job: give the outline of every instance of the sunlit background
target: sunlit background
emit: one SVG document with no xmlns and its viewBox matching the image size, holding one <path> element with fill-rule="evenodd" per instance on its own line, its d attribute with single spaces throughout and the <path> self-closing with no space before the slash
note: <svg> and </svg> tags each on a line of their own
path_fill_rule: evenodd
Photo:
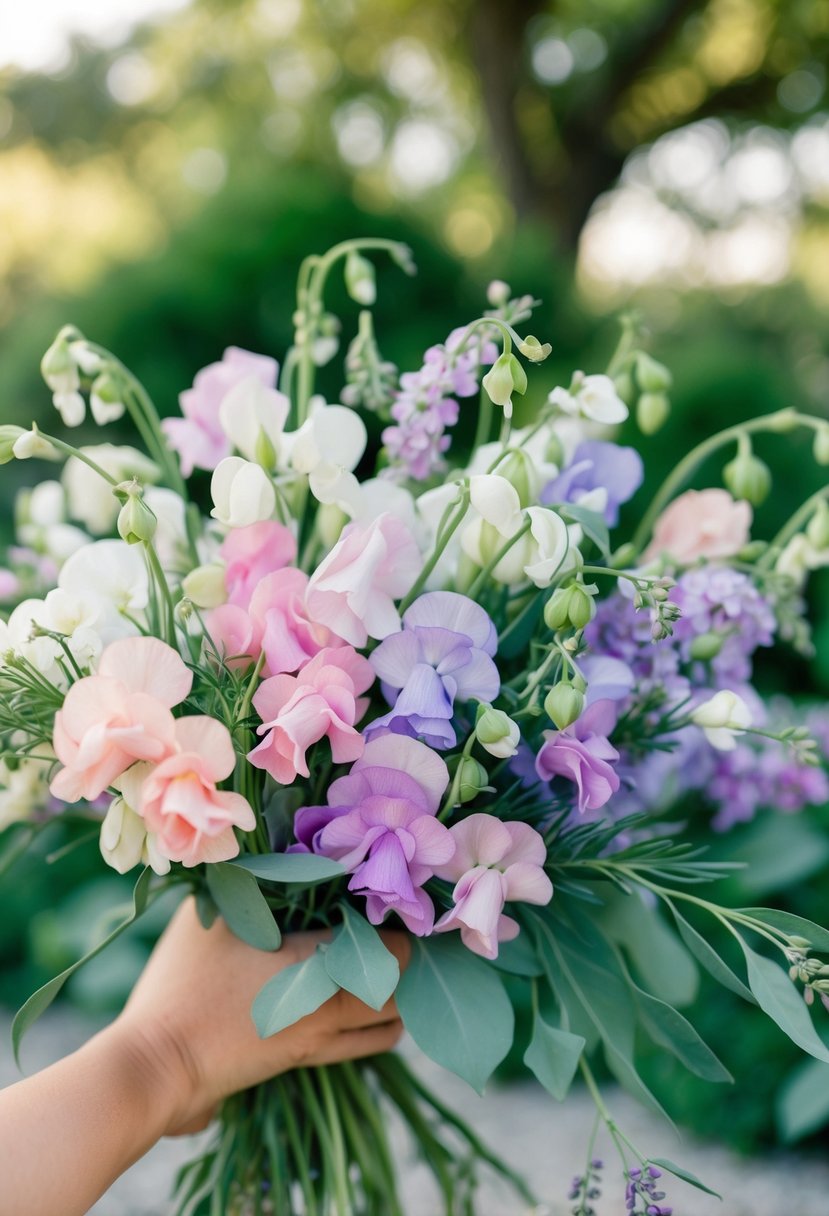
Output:
<svg viewBox="0 0 829 1216">
<path fill-rule="evenodd" d="M 294 281 L 301 258 L 347 235 L 375 233 L 409 241 L 421 271 L 415 281 L 380 266 L 379 341 L 402 370 L 418 368 L 424 348 L 481 311 L 487 282 L 497 276 L 543 300 L 533 327 L 554 353 L 535 378 L 540 394 L 577 368 L 602 371 L 615 342 L 618 313 L 632 305 L 643 315 L 654 354 L 674 369 L 673 412 L 664 432 L 649 439 L 630 431 L 657 480 L 681 450 L 724 423 L 794 404 L 829 416 L 829 0 L 27 0 L 0 11 L 0 409 L 3 421 L 54 420 L 50 397 L 38 375 L 39 358 L 59 326 L 70 320 L 128 362 L 168 414 L 197 369 L 234 344 L 282 357 L 289 341 Z M 77 938 L 112 899 L 104 884 L 72 891 L 72 868 L 93 863 L 74 856 L 54 879 L 42 865 L 0 892 L 0 998 L 14 1004 L 77 953 Z M 745 1107 L 712 1110 L 707 1089 L 673 1093 L 688 1120 L 754 1149 L 771 1135 L 770 1094 L 793 1059 L 748 1010 L 732 1035 L 734 1011 L 719 995 L 703 1011 L 705 1033 L 729 1035 L 729 1059 L 751 1076 Z M 783 519 L 821 481 L 805 443 L 757 445 L 775 469 L 774 491 L 757 524 Z M 829 585 L 814 591 L 818 662 L 793 661 L 767 680 L 825 696 L 829 688 Z M 69 994 L 88 1005 L 116 1004 L 137 962 L 122 955 L 81 979 Z M 825 906 L 827 840 L 802 822 L 798 846 L 788 820 L 788 847 L 806 859 L 802 888 Z M 0 507 L 7 523 L 14 490 L 33 470 L 13 464 L 2 469 Z M 776 1069 L 755 1067 L 774 1052 Z"/>
</svg>

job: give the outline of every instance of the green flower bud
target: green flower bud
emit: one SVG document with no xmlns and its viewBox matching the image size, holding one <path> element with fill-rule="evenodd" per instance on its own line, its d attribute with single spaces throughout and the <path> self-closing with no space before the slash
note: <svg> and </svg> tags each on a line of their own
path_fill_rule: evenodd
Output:
<svg viewBox="0 0 829 1216">
<path fill-rule="evenodd" d="M 767 429 L 775 433 L 789 433 L 797 429 L 800 424 L 797 411 L 791 407 L 787 407 L 767 416 L 766 421 Z"/>
<path fill-rule="evenodd" d="M 669 412 L 669 402 L 667 396 L 662 392 L 646 392 L 641 395 L 637 403 L 636 412 L 637 422 L 641 431 L 646 435 L 654 434 L 660 429 L 666 420 Z"/>
<path fill-rule="evenodd" d="M 457 795 L 460 803 L 466 803 L 472 800 L 482 791 L 487 788 L 488 776 L 485 767 L 472 757 L 466 756 L 460 759 L 460 775 L 457 786 Z"/>
<path fill-rule="evenodd" d="M 497 758 L 506 758 L 515 754 L 520 735 L 517 725 L 504 711 L 481 705 L 478 711 L 476 726 L 476 736 L 478 741 L 485 750 Z"/>
<path fill-rule="evenodd" d="M 516 491 L 522 508 L 537 504 L 539 488 L 538 480 L 532 460 L 523 449 L 514 449 L 498 464 L 497 475 L 509 481 Z"/>
<path fill-rule="evenodd" d="M 823 466 L 829 465 L 829 424 L 822 424 L 815 429 L 813 445 L 813 453 L 815 461 L 819 464 Z"/>
<path fill-rule="evenodd" d="M 0 464 L 4 464 L 10 462 L 15 457 L 14 446 L 18 439 L 26 433 L 22 428 L 11 425 L 2 425 L 0 428 Z"/>
<path fill-rule="evenodd" d="M 487 300 L 491 307 L 496 308 L 500 307 L 506 304 L 510 297 L 510 289 L 509 284 L 502 280 L 494 280 L 488 285 L 487 292 Z"/>
<path fill-rule="evenodd" d="M 745 434 L 740 439 L 736 456 L 723 468 L 723 482 L 735 498 L 745 500 L 753 506 L 759 506 L 766 498 L 771 488 L 772 478 L 768 466 L 753 453 L 750 440 Z"/>
<path fill-rule="evenodd" d="M 344 272 L 345 285 L 349 295 L 356 302 L 364 306 L 370 306 L 374 304 L 376 299 L 376 280 L 374 267 L 371 262 L 354 249 L 347 255 Z"/>
<path fill-rule="evenodd" d="M 512 416 L 512 392 L 522 394 L 526 391 L 527 383 L 526 373 L 514 354 L 503 351 L 482 380 L 482 384 L 493 403 L 503 407 L 507 418 Z"/>
<path fill-rule="evenodd" d="M 622 401 L 629 406 L 632 404 L 635 397 L 635 388 L 632 376 L 629 371 L 623 371 L 614 376 L 614 386 L 617 394 Z"/>
<path fill-rule="evenodd" d="M 123 385 L 120 378 L 105 370 L 96 377 L 91 386 L 90 393 L 90 409 L 97 425 L 105 425 L 109 422 L 118 420 L 123 416 L 125 409 Z"/>
<path fill-rule="evenodd" d="M 518 348 L 521 353 L 532 362 L 541 362 L 545 360 L 551 352 L 552 348 L 550 343 L 540 343 L 538 339 L 532 335 L 528 335 L 525 339 L 518 344 Z"/>
<path fill-rule="evenodd" d="M 695 660 L 709 661 L 716 657 L 720 652 L 725 639 L 723 635 L 712 632 L 708 632 L 695 637 L 690 648 L 691 658 Z"/>
<path fill-rule="evenodd" d="M 71 350 L 67 334 L 62 330 L 45 353 L 41 361 L 41 373 L 48 387 L 55 393 L 72 393 L 77 391 L 80 385 L 80 378 L 76 362 Z"/>
<path fill-rule="evenodd" d="M 584 710 L 584 694 L 569 683 L 561 682 L 551 688 L 546 697 L 544 703 L 545 711 L 557 728 L 561 731 L 576 721 Z"/>
<path fill-rule="evenodd" d="M 561 468 L 565 460 L 565 454 L 563 446 L 558 436 L 551 432 L 548 436 L 544 452 L 544 460 Z"/>
<path fill-rule="evenodd" d="M 806 528 L 806 534 L 809 541 L 820 554 L 829 547 L 829 504 L 824 500 L 819 503 Z"/>
<path fill-rule="evenodd" d="M 596 610 L 593 596 L 597 590 L 594 584 L 589 587 L 577 580 L 565 587 L 559 588 L 547 602 L 544 609 L 544 620 L 548 627 L 553 630 L 569 627 L 579 630 L 585 628 L 595 614 Z"/>
<path fill-rule="evenodd" d="M 397 243 L 390 247 L 388 251 L 391 258 L 400 269 L 409 276 L 414 276 L 417 272 L 416 266 L 411 248 L 404 243 Z"/>
<path fill-rule="evenodd" d="M 528 382 L 526 372 L 522 365 L 515 355 L 510 355 L 510 368 L 512 375 L 514 391 L 522 395 L 526 392 Z"/>
<path fill-rule="evenodd" d="M 145 503 L 140 493 L 131 492 L 127 495 L 127 499 L 120 511 L 117 522 L 117 530 L 122 539 L 129 544 L 134 544 L 152 541 L 157 528 L 157 519 L 154 513 Z"/>
<path fill-rule="evenodd" d="M 737 555 L 740 561 L 745 562 L 752 563 L 758 560 L 767 550 L 768 546 L 768 542 L 759 539 L 750 542 L 741 548 Z"/>
<path fill-rule="evenodd" d="M 644 393 L 662 394 L 672 386 L 672 376 L 669 370 L 646 353 L 640 351 L 636 357 L 636 374 L 638 382 Z"/>
<path fill-rule="evenodd" d="M 227 596 L 225 573 L 223 567 L 217 563 L 209 563 L 195 568 L 188 573 L 182 582 L 182 589 L 186 597 L 199 608 L 208 609 L 214 608 L 226 602 Z"/>
</svg>

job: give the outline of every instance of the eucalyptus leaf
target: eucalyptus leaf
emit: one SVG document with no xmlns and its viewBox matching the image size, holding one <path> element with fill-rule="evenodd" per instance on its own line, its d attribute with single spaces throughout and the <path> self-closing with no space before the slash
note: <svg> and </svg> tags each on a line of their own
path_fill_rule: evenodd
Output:
<svg viewBox="0 0 829 1216">
<path fill-rule="evenodd" d="M 672 913 L 683 941 L 700 964 L 717 982 L 751 1004 L 758 1003 L 752 993 L 701 934 L 673 907 Z"/>
<path fill-rule="evenodd" d="M 746 960 L 749 984 L 761 1008 L 784 1032 L 792 1041 L 817 1059 L 829 1062 L 829 1050 L 817 1034 L 802 996 L 781 966 L 769 959 L 751 950 L 746 944 L 742 943 Z"/>
<path fill-rule="evenodd" d="M 399 980 L 400 972 L 398 961 L 385 945 L 376 929 L 363 916 L 347 905 L 343 905 L 343 920 L 325 954 L 325 963 L 329 976 L 341 987 L 375 1010 L 382 1009 L 394 992 Z"/>
<path fill-rule="evenodd" d="M 686 1018 L 668 1004 L 637 988 L 636 997 L 641 1024 L 652 1040 L 676 1056 L 691 1072 L 705 1080 L 713 1082 L 733 1082 L 733 1078 Z"/>
<path fill-rule="evenodd" d="M 271 910 L 252 873 L 234 864 L 218 862 L 206 866 L 206 875 L 209 892 L 227 926 L 238 938 L 255 948 L 267 951 L 277 951 L 281 944 L 281 933 Z"/>
<path fill-rule="evenodd" d="M 412 960 L 402 976 L 396 994 L 397 1006 L 404 1024 L 417 1045 L 433 1060 L 465 1080 L 480 1093 L 494 1070 L 508 1052 L 513 1040 L 514 1016 L 512 1005 L 495 970 L 454 938 L 434 936 L 426 939 L 414 938 L 412 942 Z"/>
<path fill-rule="evenodd" d="M 610 539 L 607 525 L 603 515 L 597 512 L 573 503 L 568 503 L 557 508 L 558 512 L 564 518 L 580 525 L 585 536 L 591 540 L 599 549 L 604 556 L 608 556 L 610 551 Z"/>
<path fill-rule="evenodd" d="M 722 1200 L 722 1195 L 709 1187 L 689 1171 L 666 1159 L 651 1158 L 650 1163 L 666 1171 L 699 1190 Z"/>
<path fill-rule="evenodd" d="M 776 1122 L 784 1142 L 791 1143 L 817 1130 L 829 1121 L 829 1065 L 821 1061 L 810 1059 L 805 1061 L 789 1076 L 776 1098 Z"/>
<path fill-rule="evenodd" d="M 739 911 L 766 925 L 778 929 L 791 936 L 803 937 L 811 943 L 811 947 L 821 953 L 829 953 L 829 931 L 809 920 L 788 912 L 776 909 L 760 908 L 743 908 Z"/>
<path fill-rule="evenodd" d="M 329 976 L 325 962 L 324 953 L 318 949 L 306 959 L 281 971 L 264 985 L 254 1000 L 252 1008 L 253 1019 L 261 1038 L 266 1038 L 279 1032 L 315 1011 L 338 991 L 338 984 Z"/>
<path fill-rule="evenodd" d="M 536 978 L 544 974 L 544 969 L 533 946 L 531 936 L 523 930 L 516 938 L 499 944 L 498 956 L 492 960 L 492 965 L 502 971 L 527 978 Z"/>
<path fill-rule="evenodd" d="M 669 927 L 657 909 L 646 906 L 638 892 L 627 895 L 617 891 L 608 891 L 606 897 L 606 911 L 600 916 L 600 923 L 610 939 L 623 946 L 647 989 L 672 1006 L 690 1005 L 696 997 L 699 985 L 699 972 L 688 950 Z"/>
<path fill-rule="evenodd" d="M 538 1013 L 535 1018 L 532 1038 L 523 1058 L 525 1064 L 534 1074 L 543 1087 L 558 1101 L 563 1101 L 568 1093 L 586 1043 L 584 1037 L 550 1026 Z"/>
<path fill-rule="evenodd" d="M 271 882 L 309 886 L 335 878 L 345 873 L 343 866 L 338 862 L 323 856 L 309 853 L 275 853 L 258 855 L 251 854 L 238 857 L 230 864 L 247 871 L 260 878 Z"/>
<path fill-rule="evenodd" d="M 144 912 L 148 902 L 152 872 L 147 866 L 142 872 L 134 887 L 132 909 L 127 917 L 95 948 L 33 993 L 18 1011 L 12 1024 L 12 1044 L 15 1059 L 19 1066 L 20 1045 L 24 1034 L 50 1005 L 68 980 L 77 970 L 101 952 L 116 939 Z"/>
</svg>

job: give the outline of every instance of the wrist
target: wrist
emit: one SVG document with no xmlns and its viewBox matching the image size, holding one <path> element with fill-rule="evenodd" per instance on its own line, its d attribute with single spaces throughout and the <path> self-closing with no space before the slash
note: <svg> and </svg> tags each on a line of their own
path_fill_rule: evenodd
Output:
<svg viewBox="0 0 829 1216">
<path fill-rule="evenodd" d="M 146 1127 L 152 1131 L 152 1142 L 185 1126 L 194 1118 L 199 1109 L 197 1073 L 187 1051 L 161 1019 L 151 1026 L 145 1026 L 123 1014 L 98 1036 L 102 1049 L 109 1057 L 114 1068 L 119 1070 Z"/>
</svg>

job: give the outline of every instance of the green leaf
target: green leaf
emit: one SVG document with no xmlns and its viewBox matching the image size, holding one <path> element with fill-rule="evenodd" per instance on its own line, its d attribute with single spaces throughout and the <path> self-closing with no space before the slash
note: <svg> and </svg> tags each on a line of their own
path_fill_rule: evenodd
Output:
<svg viewBox="0 0 829 1216">
<path fill-rule="evenodd" d="M 497 957 L 491 961 L 493 966 L 502 971 L 527 978 L 536 978 L 544 974 L 544 969 L 533 946 L 531 936 L 524 930 L 513 940 L 500 943 Z"/>
<path fill-rule="evenodd" d="M 557 508 L 558 513 L 564 518 L 580 525 L 586 537 L 590 539 L 598 548 L 604 556 L 608 556 L 610 551 L 610 542 L 608 528 L 603 516 L 597 512 L 572 503 L 568 503 Z"/>
<path fill-rule="evenodd" d="M 19 1066 L 20 1045 L 24 1034 L 51 1004 L 69 978 L 81 967 L 101 952 L 133 923 L 143 912 L 147 905 L 152 872 L 147 866 L 137 880 L 133 894 L 133 905 L 130 913 L 99 945 L 32 994 L 16 1014 L 12 1027 L 12 1042 L 15 1059 Z"/>
<path fill-rule="evenodd" d="M 523 1058 L 525 1064 L 534 1074 L 543 1087 L 559 1102 L 566 1098 L 586 1043 L 583 1037 L 550 1026 L 538 1013 L 535 1018 L 532 1038 Z"/>
<path fill-rule="evenodd" d="M 673 906 L 672 912 L 682 939 L 696 959 L 717 982 L 751 1004 L 757 1003 L 752 993 L 706 940 Z"/>
<path fill-rule="evenodd" d="M 695 1175 L 670 1161 L 666 1159 L 651 1158 L 650 1163 L 667 1171 L 681 1180 L 698 1189 L 719 1199 L 723 1199 L 720 1194 L 706 1185 L 700 1180 Z"/>
<path fill-rule="evenodd" d="M 208 892 L 203 889 L 198 889 L 195 895 L 195 902 L 197 914 L 202 927 L 207 930 L 211 928 L 218 914 L 218 908 Z"/>
<path fill-rule="evenodd" d="M 208 865 L 206 869 L 207 884 L 211 896 L 228 927 L 238 938 L 257 949 L 268 951 L 278 950 L 281 944 L 281 933 L 271 910 L 252 873 L 234 864 L 221 862 Z"/>
<path fill-rule="evenodd" d="M 752 951 L 745 943 L 741 943 L 746 958 L 749 984 L 761 1008 L 787 1035 L 792 1041 L 817 1059 L 829 1062 L 829 1051 L 817 1034 L 802 996 L 784 970 L 776 963 Z"/>
<path fill-rule="evenodd" d="M 653 1041 L 672 1053 L 695 1075 L 712 1082 L 733 1082 L 733 1078 L 687 1019 L 673 1007 L 636 987 L 636 999 L 639 1010 L 640 1023 Z"/>
<path fill-rule="evenodd" d="M 823 953 L 829 953 L 829 931 L 809 920 L 788 912 L 776 909 L 760 908 L 743 908 L 738 910 L 764 924 L 779 929 L 791 936 L 800 936 L 810 941 L 813 949 Z"/>
<path fill-rule="evenodd" d="M 398 983 L 400 972 L 397 960 L 384 944 L 377 930 L 362 916 L 347 905 L 343 905 L 343 920 L 325 954 L 325 966 L 332 980 L 372 1008 L 379 1011 L 391 997 Z"/>
<path fill-rule="evenodd" d="M 803 1062 L 787 1079 L 777 1097 L 776 1106 L 776 1122 L 782 1138 L 786 1143 L 791 1143 L 820 1128 L 829 1120 L 829 1066 L 823 1062 L 809 1059 Z"/>
<path fill-rule="evenodd" d="M 657 909 L 646 906 L 637 893 L 626 895 L 617 891 L 607 893 L 606 908 L 600 918 L 602 927 L 610 939 L 624 947 L 646 987 L 671 1005 L 680 1006 L 691 1004 L 698 992 L 699 974 L 694 961 Z"/>
<path fill-rule="evenodd" d="M 824 868 L 829 858 L 829 838 L 824 830 L 803 817 L 770 813 L 759 817 L 749 825 L 734 832 L 730 837 L 718 844 L 717 855 L 726 861 L 731 859 L 743 863 L 743 867 L 729 878 L 729 885 L 733 884 L 736 897 L 733 901 L 765 899 L 770 893 L 787 890 Z"/>
<path fill-rule="evenodd" d="M 264 880 L 277 883 L 311 885 L 332 879 L 345 873 L 343 866 L 337 861 L 311 853 L 276 853 L 260 855 L 244 855 L 229 863 L 245 870 Z"/>
<path fill-rule="evenodd" d="M 441 936 L 412 940 L 412 961 L 401 977 L 396 998 L 402 1021 L 417 1045 L 433 1060 L 465 1080 L 480 1093 L 494 1070 L 507 1054 L 513 1041 L 514 1017 L 512 1005 L 495 970 L 457 940 Z"/>
<path fill-rule="evenodd" d="M 318 950 L 308 958 L 281 971 L 264 985 L 254 1000 L 252 1008 L 253 1019 L 261 1038 L 266 1038 L 279 1032 L 315 1011 L 338 991 L 338 985 L 327 973 L 323 951 Z"/>
</svg>

